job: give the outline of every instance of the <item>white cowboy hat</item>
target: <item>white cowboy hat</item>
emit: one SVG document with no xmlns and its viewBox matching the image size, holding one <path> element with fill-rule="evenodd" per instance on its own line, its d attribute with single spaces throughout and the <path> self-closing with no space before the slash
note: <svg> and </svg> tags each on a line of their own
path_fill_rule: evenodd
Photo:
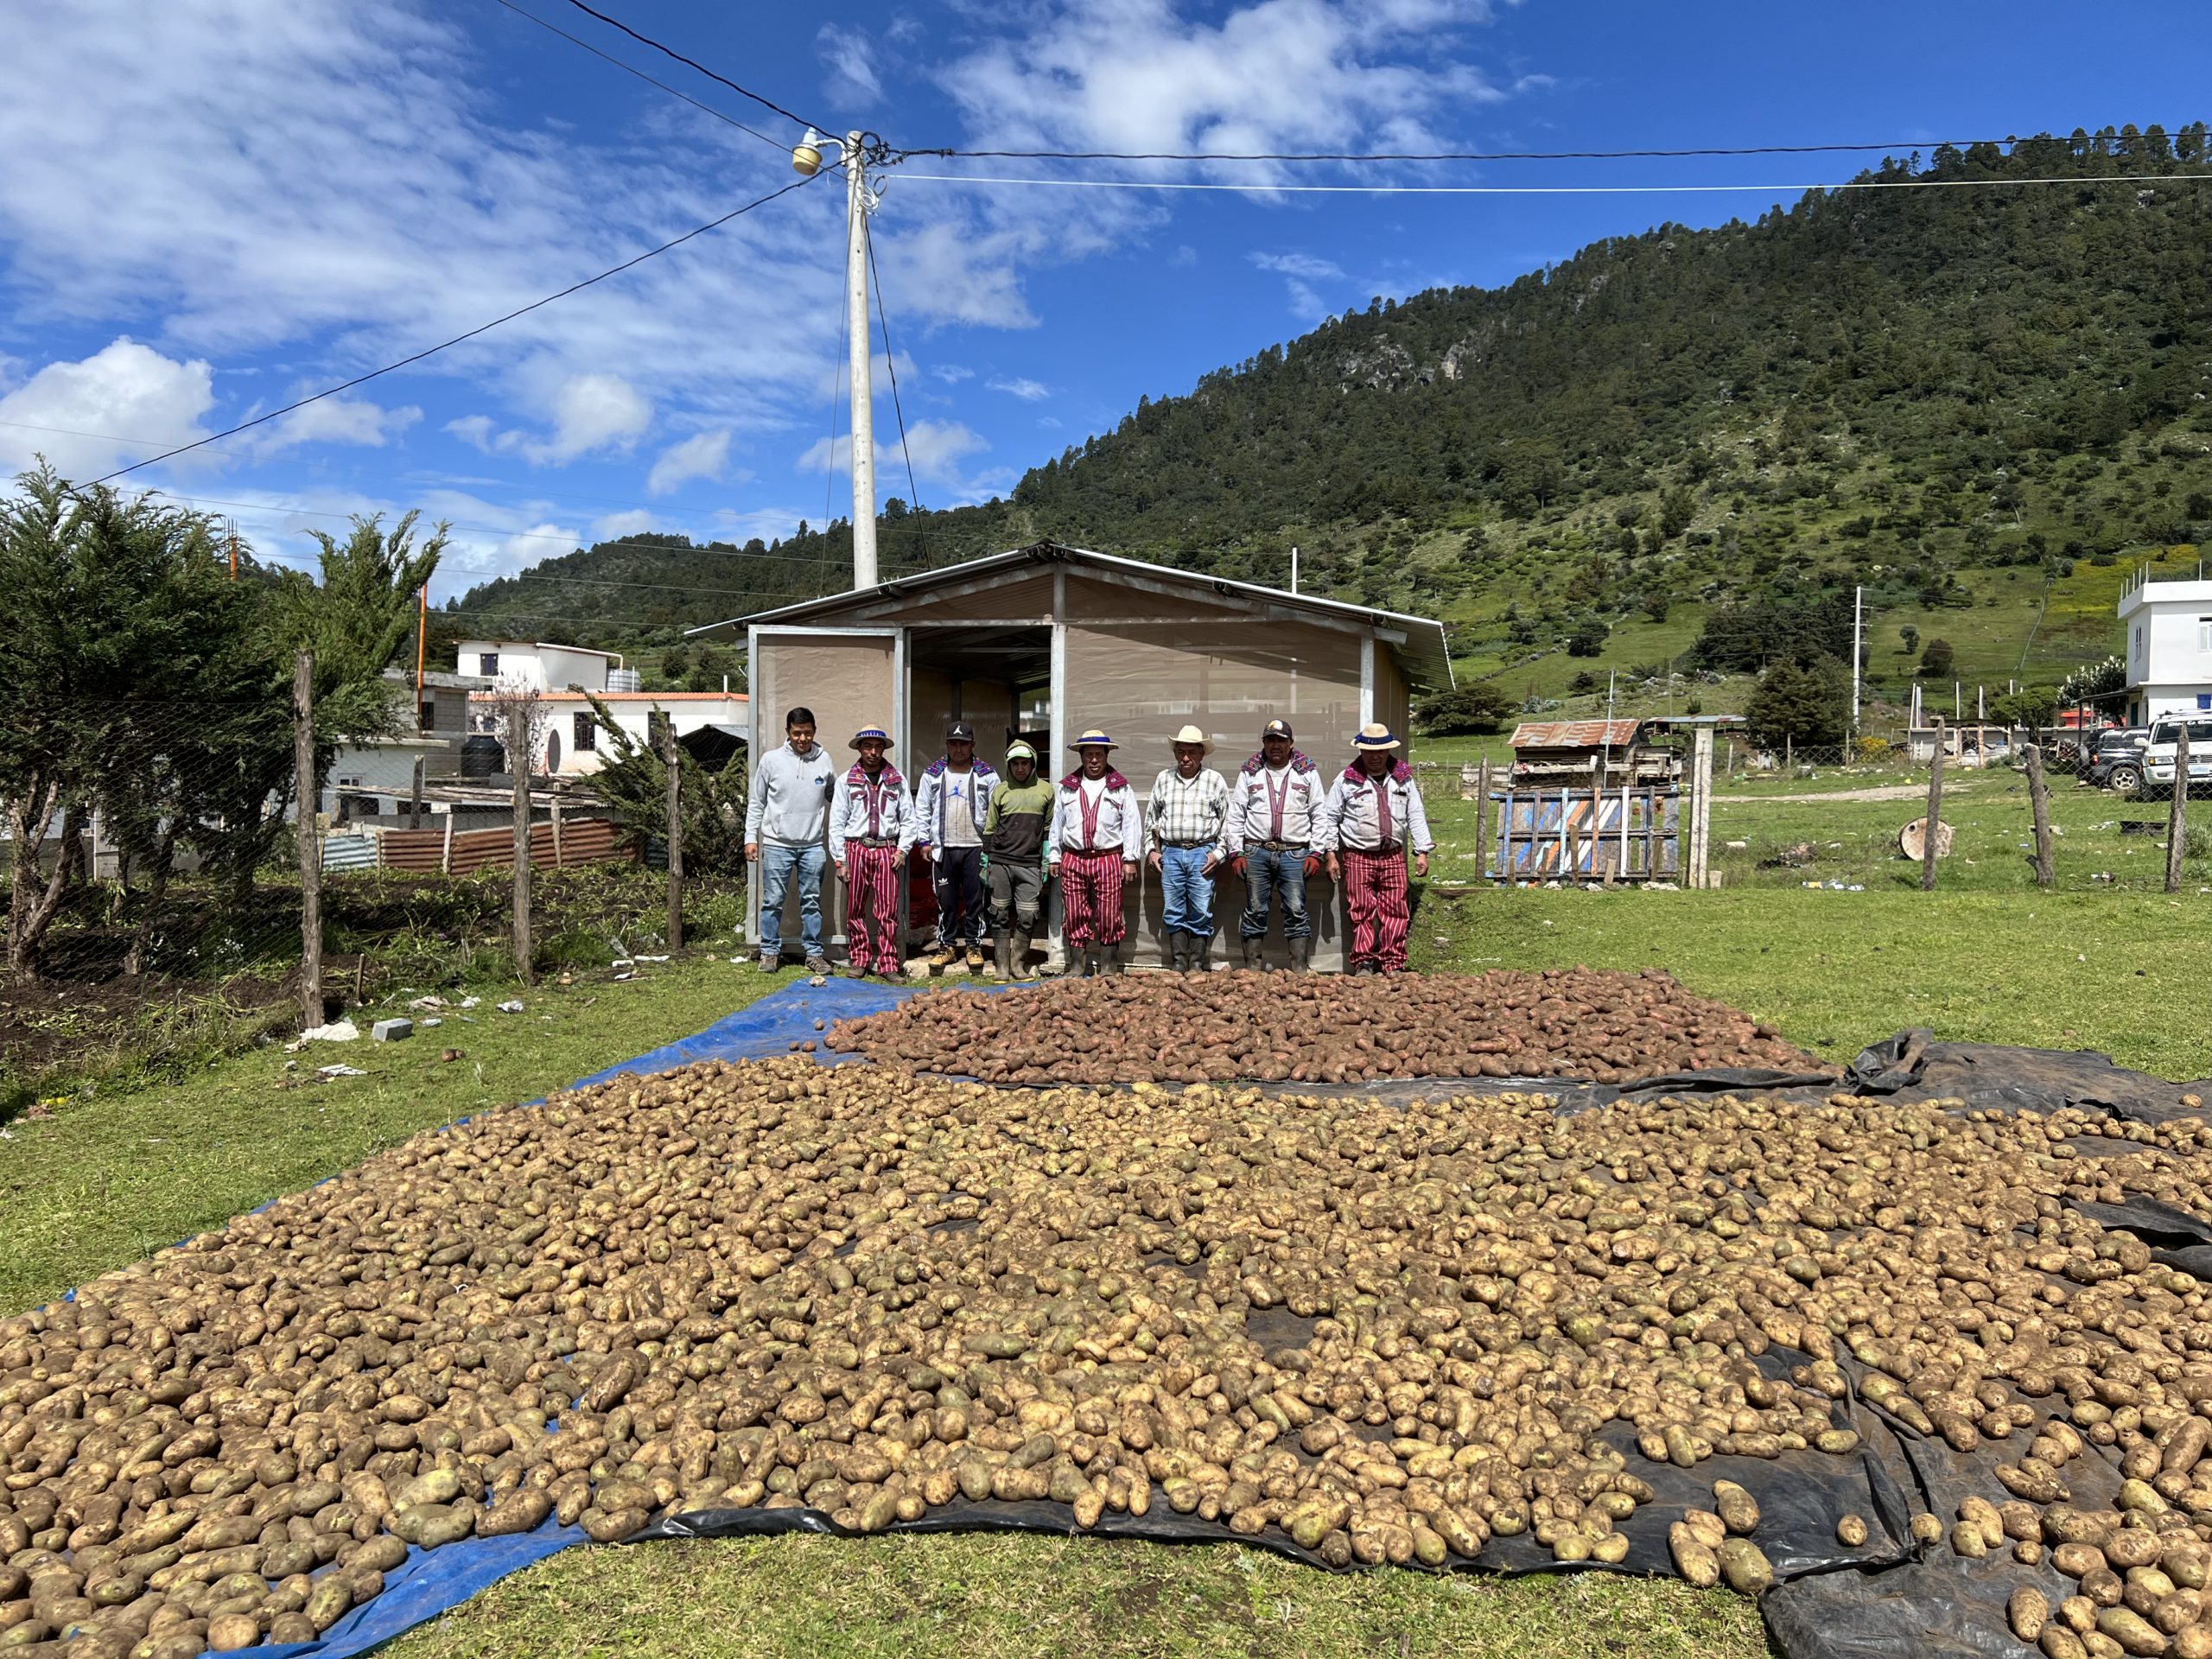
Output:
<svg viewBox="0 0 2212 1659">
<path fill-rule="evenodd" d="M 1178 747 L 1188 745 L 1196 745 L 1204 752 L 1211 753 L 1212 745 L 1204 731 L 1194 724 L 1186 724 L 1177 732 L 1172 740 L 1172 746 Z"/>
</svg>

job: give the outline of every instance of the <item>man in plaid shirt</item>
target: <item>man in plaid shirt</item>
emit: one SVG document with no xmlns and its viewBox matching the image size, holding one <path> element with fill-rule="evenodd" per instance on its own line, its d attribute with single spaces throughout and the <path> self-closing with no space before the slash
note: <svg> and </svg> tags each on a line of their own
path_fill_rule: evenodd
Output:
<svg viewBox="0 0 2212 1659">
<path fill-rule="evenodd" d="M 1186 724 L 1173 740 L 1173 766 L 1160 772 L 1154 782 L 1145 817 L 1151 865 L 1161 874 L 1165 902 L 1163 920 L 1174 970 L 1185 974 L 1206 972 L 1214 925 L 1215 871 L 1224 857 L 1223 841 L 1230 804 L 1230 787 L 1221 775 L 1203 765 L 1209 745 L 1201 728 Z"/>
</svg>

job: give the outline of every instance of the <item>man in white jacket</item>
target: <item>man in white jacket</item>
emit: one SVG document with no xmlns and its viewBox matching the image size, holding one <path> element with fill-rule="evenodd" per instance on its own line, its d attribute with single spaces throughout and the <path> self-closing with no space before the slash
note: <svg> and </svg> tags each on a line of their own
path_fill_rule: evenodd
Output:
<svg viewBox="0 0 2212 1659">
<path fill-rule="evenodd" d="M 859 756 L 836 790 L 829 820 L 829 853 L 840 879 L 848 885 L 849 976 L 861 980 L 873 970 L 888 978 L 899 976 L 904 966 L 899 884 L 913 831 L 913 815 L 905 780 L 886 759 L 892 740 L 881 727 L 868 726 L 856 732 L 851 745 Z"/>
<path fill-rule="evenodd" d="M 1143 849 L 1142 823 L 1132 786 L 1109 763 L 1109 753 L 1116 746 L 1103 730 L 1090 728 L 1072 744 L 1079 758 L 1078 768 L 1060 780 L 1047 848 L 1047 864 L 1061 882 L 1065 939 L 1079 975 L 1121 974 L 1120 946 L 1124 936 L 1123 892 L 1125 880 L 1136 871 Z"/>
</svg>

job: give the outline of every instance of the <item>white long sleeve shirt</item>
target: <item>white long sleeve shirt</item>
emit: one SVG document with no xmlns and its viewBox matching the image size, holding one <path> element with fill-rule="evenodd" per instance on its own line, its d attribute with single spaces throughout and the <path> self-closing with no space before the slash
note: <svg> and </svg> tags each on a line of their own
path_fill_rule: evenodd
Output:
<svg viewBox="0 0 2212 1659">
<path fill-rule="evenodd" d="M 842 864 L 849 841 L 891 841 L 904 853 L 914 840 L 915 815 L 906 782 L 897 771 L 887 765 L 872 779 L 855 764 L 836 787 L 829 822 L 829 850 L 832 861 Z"/>
<path fill-rule="evenodd" d="M 1230 857 L 1240 856 L 1249 844 L 1279 842 L 1293 849 L 1321 846 L 1320 824 L 1329 785 L 1321 771 L 1302 754 L 1295 753 L 1281 769 L 1269 768 L 1258 756 L 1241 768 L 1232 781 L 1225 844 Z"/>
<path fill-rule="evenodd" d="M 1421 793 L 1410 769 L 1400 764 L 1376 780 L 1355 766 L 1346 770 L 1333 784 L 1323 809 L 1325 850 L 1349 849 L 1372 852 L 1387 846 L 1410 847 L 1415 853 L 1427 854 L 1434 849 Z"/>
<path fill-rule="evenodd" d="M 1085 779 L 1079 772 L 1063 778 L 1058 789 L 1046 849 L 1047 862 L 1057 862 L 1066 851 L 1119 851 L 1123 858 L 1135 862 L 1143 853 L 1143 823 L 1132 786 L 1120 773 L 1109 771 L 1103 779 Z"/>
</svg>

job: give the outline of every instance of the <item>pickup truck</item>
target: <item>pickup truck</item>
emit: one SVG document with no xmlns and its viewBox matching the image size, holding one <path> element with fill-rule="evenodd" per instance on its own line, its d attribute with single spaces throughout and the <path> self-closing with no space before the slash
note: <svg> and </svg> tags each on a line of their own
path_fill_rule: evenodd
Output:
<svg viewBox="0 0 2212 1659">
<path fill-rule="evenodd" d="M 2192 792 L 2212 788 L 2212 713 L 2189 716 L 2172 715 L 2158 717 L 2152 722 L 2149 739 L 2142 752 L 2143 793 L 2147 796 L 2171 795 L 2176 782 L 2178 736 L 2185 717 L 2190 747 L 2188 787 Z"/>
</svg>

